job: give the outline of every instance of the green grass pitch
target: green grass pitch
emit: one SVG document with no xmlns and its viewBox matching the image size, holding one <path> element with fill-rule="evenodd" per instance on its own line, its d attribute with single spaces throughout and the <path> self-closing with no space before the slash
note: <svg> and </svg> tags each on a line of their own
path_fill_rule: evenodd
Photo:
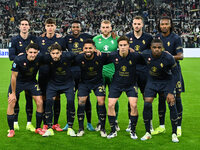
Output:
<svg viewBox="0 0 200 150">
<path fill-rule="evenodd" d="M 118 122 L 119 121 L 120 130 L 116 138 L 112 139 L 101 138 L 99 132 L 90 132 L 85 129 L 85 135 L 82 137 L 69 137 L 66 132 L 55 132 L 55 136 L 45 138 L 25 130 L 26 124 L 25 104 L 24 93 L 21 94 L 20 105 L 19 122 L 20 130 L 16 132 L 15 138 L 7 138 L 7 132 L 8 128 L 6 115 L 7 105 L 7 92 L 9 84 L 11 72 L 10 70 L 11 66 L 11 62 L 7 59 L 0 59 L 1 68 L 0 73 L 0 143 L 0 150 L 11 150 L 20 149 L 38 150 L 36 149 L 45 150 L 54 150 L 69 149 L 67 150 L 80 149 L 84 150 L 87 149 L 95 150 L 100 149 L 120 149 L 125 150 L 132 149 L 172 149 L 191 150 L 200 149 L 200 114 L 199 107 L 200 109 L 199 94 L 200 90 L 199 86 L 200 80 L 200 58 L 185 58 L 181 63 L 183 76 L 185 81 L 186 92 L 182 94 L 183 108 L 183 118 L 182 127 L 183 135 L 179 138 L 180 143 L 171 143 L 171 126 L 169 116 L 169 111 L 167 108 L 166 119 L 166 133 L 164 134 L 154 136 L 150 141 L 141 141 L 140 138 L 144 135 L 145 131 L 142 114 L 143 108 L 143 101 L 141 98 L 141 94 L 139 94 L 138 104 L 139 116 L 138 123 L 136 128 L 139 139 L 137 140 L 132 140 L 129 134 L 125 130 L 128 124 L 127 105 L 127 96 L 123 93 L 119 100 L 120 106 Z M 66 123 L 66 98 L 62 95 L 61 105 L 62 105 L 59 123 L 63 128 Z M 96 99 L 93 93 L 91 94 L 92 110 L 92 123 L 95 128 L 97 123 L 96 104 Z M 154 128 L 158 126 L 158 103 L 156 98 L 153 104 L 153 122 Z M 76 116 L 74 124 L 74 128 L 77 133 L 78 130 L 78 121 Z M 111 132 L 107 119 L 106 128 L 107 133 Z M 34 112 L 32 122 L 35 126 L 35 103 L 34 106 Z M 76 101 L 76 110 L 77 108 L 77 98 Z"/>
</svg>

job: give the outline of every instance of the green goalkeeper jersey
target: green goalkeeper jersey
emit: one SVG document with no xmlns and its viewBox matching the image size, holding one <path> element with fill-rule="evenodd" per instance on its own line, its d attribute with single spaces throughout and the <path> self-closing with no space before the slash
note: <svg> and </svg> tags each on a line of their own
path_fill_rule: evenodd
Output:
<svg viewBox="0 0 200 150">
<path fill-rule="evenodd" d="M 101 35 L 98 35 L 94 37 L 93 40 L 95 43 L 96 49 L 100 51 L 105 53 L 109 53 L 113 51 L 116 51 L 118 46 L 117 41 L 118 37 L 115 39 L 111 38 L 113 37 L 111 36 L 107 38 L 105 38 Z M 104 65 L 103 68 L 103 74 L 105 73 L 114 74 L 115 70 L 113 62 L 112 64 Z"/>
</svg>

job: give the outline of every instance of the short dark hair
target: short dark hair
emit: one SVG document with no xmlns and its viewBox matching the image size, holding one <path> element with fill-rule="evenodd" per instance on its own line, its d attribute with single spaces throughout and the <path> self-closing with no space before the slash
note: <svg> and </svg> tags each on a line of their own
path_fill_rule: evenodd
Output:
<svg viewBox="0 0 200 150">
<path fill-rule="evenodd" d="M 49 18 L 45 20 L 45 25 L 48 24 L 52 24 L 56 25 L 56 20 L 53 18 Z"/>
<path fill-rule="evenodd" d="M 31 43 L 26 47 L 26 51 L 27 51 L 31 48 L 36 49 L 34 50 L 39 50 L 39 46 L 35 43 Z"/>
<path fill-rule="evenodd" d="M 163 46 L 163 43 L 161 39 L 156 39 L 158 38 L 154 39 L 151 41 L 151 45 L 154 43 L 161 43 Z"/>
<path fill-rule="evenodd" d="M 55 43 L 51 45 L 48 50 L 50 52 L 56 49 L 59 51 L 62 51 L 62 47 L 57 43 Z"/>
<path fill-rule="evenodd" d="M 158 26 L 158 31 L 161 32 L 160 25 L 160 21 L 166 19 L 166 20 L 170 20 L 171 27 L 170 30 L 170 34 L 174 29 L 174 27 L 172 18 L 168 16 L 162 16 L 159 20 L 158 24 L 157 28 Z"/>
<path fill-rule="evenodd" d="M 30 21 L 26 18 L 22 18 L 21 20 L 20 18 L 19 25 L 20 25 L 22 21 L 27 21 L 30 26 Z"/>
<path fill-rule="evenodd" d="M 139 20 L 143 20 L 142 21 L 144 25 L 144 21 L 143 17 L 138 15 L 139 16 L 134 16 L 133 21 L 135 19 Z"/>
<path fill-rule="evenodd" d="M 128 42 L 126 43 L 129 43 L 129 38 L 127 36 L 124 35 L 120 36 L 120 37 L 117 41 L 119 45 L 119 42 L 124 40 Z"/>
<path fill-rule="evenodd" d="M 91 45 L 95 46 L 95 42 L 91 39 L 86 39 L 83 44 L 83 45 L 88 44 L 93 44 Z"/>
<path fill-rule="evenodd" d="M 77 20 L 73 20 L 72 23 L 73 25 L 73 23 L 77 23 L 81 25 L 81 22 Z"/>
</svg>

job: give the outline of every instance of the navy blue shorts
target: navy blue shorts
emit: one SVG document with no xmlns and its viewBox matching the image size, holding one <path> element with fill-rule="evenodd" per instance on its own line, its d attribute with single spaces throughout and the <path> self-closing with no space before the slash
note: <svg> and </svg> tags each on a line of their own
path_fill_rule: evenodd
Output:
<svg viewBox="0 0 200 150">
<path fill-rule="evenodd" d="M 17 82 L 16 85 L 16 97 L 23 91 L 25 90 L 29 92 L 31 92 L 29 93 L 33 96 L 39 96 L 41 95 L 41 91 L 38 84 L 36 83 L 38 82 Z M 9 87 L 8 94 L 11 94 L 12 92 L 11 84 Z"/>
<path fill-rule="evenodd" d="M 115 85 L 111 84 L 109 88 L 109 98 L 119 98 L 122 92 L 126 92 L 127 97 L 138 97 L 138 87 L 135 85 L 133 85 L 127 88 L 120 88 Z"/>
<path fill-rule="evenodd" d="M 147 81 L 147 77 L 148 79 L 147 73 L 141 72 L 142 71 L 138 71 L 136 72 L 137 78 L 137 84 L 142 94 L 143 93 L 144 93 L 145 88 Z"/>
<path fill-rule="evenodd" d="M 169 84 L 168 82 L 158 82 L 160 83 L 156 82 L 152 82 L 150 81 L 148 82 L 147 83 L 147 84 L 145 88 L 144 97 L 156 97 L 157 92 L 159 94 L 163 93 L 161 94 L 164 94 L 165 98 L 168 94 L 169 92 L 170 94 L 169 86 L 168 88 Z M 173 92 L 172 94 L 174 94 Z"/>
<path fill-rule="evenodd" d="M 78 96 L 81 97 L 88 96 L 90 94 L 91 90 L 93 90 L 96 96 L 105 96 L 105 87 L 103 83 L 95 84 L 90 84 L 82 83 L 82 81 L 79 85 L 78 92 Z"/>
<path fill-rule="evenodd" d="M 49 82 L 47 87 L 46 94 L 46 99 L 51 99 L 56 96 L 63 93 L 66 95 L 67 99 L 67 100 L 74 101 L 75 95 L 75 93 L 74 82 L 68 83 L 65 85 L 66 84 L 62 85 L 56 85 L 50 82 Z"/>
</svg>

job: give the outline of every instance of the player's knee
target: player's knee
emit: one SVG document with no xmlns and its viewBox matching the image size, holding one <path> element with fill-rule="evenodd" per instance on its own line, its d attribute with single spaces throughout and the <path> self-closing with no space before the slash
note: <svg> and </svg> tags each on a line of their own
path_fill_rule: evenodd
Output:
<svg viewBox="0 0 200 150">
<path fill-rule="evenodd" d="M 79 104 L 80 105 L 85 105 L 86 101 L 81 99 L 80 98 L 78 102 Z"/>
<path fill-rule="evenodd" d="M 133 103 L 132 105 L 131 103 L 131 108 L 132 110 L 136 110 L 137 108 L 137 103 Z"/>
<path fill-rule="evenodd" d="M 115 105 L 114 103 L 109 102 L 108 105 L 109 110 L 110 109 L 114 109 Z"/>
<path fill-rule="evenodd" d="M 43 102 L 41 98 L 37 98 L 39 99 L 36 99 L 36 103 L 37 107 L 39 107 L 43 106 Z"/>
</svg>

